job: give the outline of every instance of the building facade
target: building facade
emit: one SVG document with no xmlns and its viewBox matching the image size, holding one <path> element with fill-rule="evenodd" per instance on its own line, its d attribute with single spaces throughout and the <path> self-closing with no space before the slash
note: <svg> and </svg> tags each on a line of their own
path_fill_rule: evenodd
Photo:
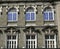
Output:
<svg viewBox="0 0 60 49">
<path fill-rule="evenodd" d="M 0 0 L 0 48 L 60 48 L 60 1 L 57 0 L 57 1 L 48 0 L 50 1 L 46 0 Z"/>
</svg>

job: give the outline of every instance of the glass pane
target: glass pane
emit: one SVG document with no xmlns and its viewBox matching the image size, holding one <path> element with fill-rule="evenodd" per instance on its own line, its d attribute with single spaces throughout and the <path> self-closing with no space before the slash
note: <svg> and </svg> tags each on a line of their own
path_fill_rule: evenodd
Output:
<svg viewBox="0 0 60 49">
<path fill-rule="evenodd" d="M 35 13 L 31 13 L 31 20 L 34 20 L 35 18 Z"/>
<path fill-rule="evenodd" d="M 9 46 L 9 41 L 7 41 L 7 49 Z"/>
<path fill-rule="evenodd" d="M 53 13 L 51 12 L 49 12 L 49 20 L 53 20 Z"/>
<path fill-rule="evenodd" d="M 30 7 L 30 8 L 27 9 L 27 12 L 33 12 L 34 10 L 34 9 Z"/>
<path fill-rule="evenodd" d="M 26 43 L 26 48 L 28 48 L 28 45 Z"/>
<path fill-rule="evenodd" d="M 13 40 L 12 42 L 12 49 L 13 47 Z"/>
<path fill-rule="evenodd" d="M 34 44 L 35 46 L 35 42 L 34 40 Z"/>
<path fill-rule="evenodd" d="M 26 35 L 26 39 L 30 39 L 30 35 Z"/>
<path fill-rule="evenodd" d="M 54 39 L 54 35 L 50 35 L 50 39 Z"/>
<path fill-rule="evenodd" d="M 8 13 L 8 20 L 12 20 L 12 13 Z"/>
<path fill-rule="evenodd" d="M 48 13 L 44 12 L 44 20 L 48 20 Z"/>
<path fill-rule="evenodd" d="M 49 39 L 49 35 L 45 35 L 45 39 Z"/>
<path fill-rule="evenodd" d="M 47 41 L 45 41 L 45 48 L 47 48 Z"/>
<path fill-rule="evenodd" d="M 26 15 L 26 20 L 30 20 L 30 13 L 26 13 L 26 14 L 25 17 Z"/>
<path fill-rule="evenodd" d="M 52 41 L 50 41 L 50 45 L 52 45 Z"/>
<path fill-rule="evenodd" d="M 34 47 L 35 49 L 35 44 Z"/>
<path fill-rule="evenodd" d="M 54 46 L 54 42 L 53 40 L 53 44 Z"/>
<path fill-rule="evenodd" d="M 14 48 L 16 48 L 16 44 L 14 44 Z"/>
<path fill-rule="evenodd" d="M 9 41 L 9 48 L 11 48 L 11 41 Z"/>
<path fill-rule="evenodd" d="M 31 35 L 31 39 L 35 39 L 35 35 Z"/>
<path fill-rule="evenodd" d="M 30 44 L 31 40 L 30 42 L 29 40 L 29 46 Z"/>
<path fill-rule="evenodd" d="M 29 47 L 30 49 L 30 44 Z"/>
<path fill-rule="evenodd" d="M 17 18 L 17 13 L 13 13 L 13 20 L 16 20 Z"/>
<path fill-rule="evenodd" d="M 12 39 L 16 39 L 16 36 L 14 35 L 13 34 Z"/>
<path fill-rule="evenodd" d="M 53 47 L 54 49 L 54 44 Z"/>
<path fill-rule="evenodd" d="M 26 44 L 28 44 L 28 41 L 26 41 Z"/>
<path fill-rule="evenodd" d="M 11 35 L 9 35 L 8 34 L 7 39 L 11 39 Z"/>
</svg>

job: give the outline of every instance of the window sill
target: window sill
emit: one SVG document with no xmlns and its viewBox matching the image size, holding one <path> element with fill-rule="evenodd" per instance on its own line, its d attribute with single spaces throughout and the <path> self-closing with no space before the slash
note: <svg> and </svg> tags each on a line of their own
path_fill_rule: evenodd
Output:
<svg viewBox="0 0 60 49">
<path fill-rule="evenodd" d="M 24 20 L 27 22 L 35 21 L 37 20 Z"/>
<path fill-rule="evenodd" d="M 16 21 L 7 21 L 12 23 L 14 22 L 18 22 Z"/>
<path fill-rule="evenodd" d="M 49 22 L 53 21 L 55 20 L 43 20 Z"/>
</svg>

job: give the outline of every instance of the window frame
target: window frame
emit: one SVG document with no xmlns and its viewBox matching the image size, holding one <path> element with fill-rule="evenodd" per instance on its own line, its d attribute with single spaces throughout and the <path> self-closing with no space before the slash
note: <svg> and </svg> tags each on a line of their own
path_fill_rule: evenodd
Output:
<svg viewBox="0 0 60 49">
<path fill-rule="evenodd" d="M 16 45 L 15 45 L 17 49 L 18 43 L 18 35 L 16 35 L 15 34 L 16 38 L 17 39 L 12 39 L 12 37 L 13 36 L 15 35 L 7 35 L 6 36 L 6 49 L 7 47 L 7 42 L 10 41 L 11 41 L 11 49 L 13 44 L 12 43 L 13 40 L 13 42 L 16 41 Z M 7 40 L 7 36 L 11 36 L 11 38 L 11 39 L 8 39 Z"/>
<path fill-rule="evenodd" d="M 50 11 L 45 11 L 43 12 L 43 17 L 46 17 L 47 16 L 44 16 L 44 13 L 47 13 L 48 15 L 48 17 L 47 15 L 48 19 L 46 19 L 44 18 L 44 21 L 49 21 L 54 21 L 54 11 L 52 10 Z M 49 13 L 53 13 L 52 14 L 53 19 L 51 20 L 50 17 L 49 19 Z"/>
<path fill-rule="evenodd" d="M 12 20 L 8 20 L 8 22 L 14 22 L 18 21 L 18 12 L 16 11 L 17 12 L 13 12 L 9 11 L 8 14 L 11 13 L 12 17 L 11 15 L 12 19 L 11 17 Z M 14 18 L 13 14 L 16 13 L 16 20 L 13 20 L 13 16 Z M 9 17 L 9 16 L 8 15 L 8 17 Z"/>
<path fill-rule="evenodd" d="M 54 39 L 50 39 L 51 38 L 50 35 L 48 35 L 49 37 L 48 39 L 45 39 L 45 42 L 47 42 L 47 45 L 46 45 L 46 43 L 45 43 L 45 48 L 50 48 L 51 45 L 50 43 L 51 41 L 54 41 L 54 44 L 53 45 L 55 46 L 51 48 L 56 48 L 56 35 L 54 35 Z M 49 41 L 49 44 L 48 44 L 48 41 Z M 48 45 L 50 45 L 49 47 L 48 47 Z M 45 35 L 46 36 L 46 35 Z M 47 47 L 46 47 L 47 46 Z"/>
<path fill-rule="evenodd" d="M 27 11 L 25 12 L 30 14 L 30 20 L 26 20 L 26 13 L 25 16 L 25 21 L 36 21 L 36 12 L 35 11 L 29 12 L 31 11 Z M 31 13 L 34 13 L 34 20 L 31 20 Z"/>
<path fill-rule="evenodd" d="M 30 42 L 30 44 L 29 43 L 26 45 L 30 45 L 30 49 L 31 47 L 32 49 L 31 45 L 31 41 L 36 43 L 34 44 L 33 44 L 33 48 L 38 48 L 37 47 L 37 35 L 35 34 L 31 34 L 32 35 L 27 34 L 25 34 L 30 36 L 30 39 L 26 39 L 27 42 Z M 35 35 L 35 39 L 31 39 L 31 36 L 34 35 Z M 29 49 L 29 46 L 28 47 Z M 26 48 L 27 48 L 27 47 L 26 46 Z M 34 46 L 35 45 L 35 47 Z"/>
</svg>

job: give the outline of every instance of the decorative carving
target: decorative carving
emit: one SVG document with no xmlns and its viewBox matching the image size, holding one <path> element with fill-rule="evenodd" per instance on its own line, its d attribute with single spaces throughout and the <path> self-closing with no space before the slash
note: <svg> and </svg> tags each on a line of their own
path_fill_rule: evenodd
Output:
<svg viewBox="0 0 60 49">
<path fill-rule="evenodd" d="M 26 27 L 23 31 L 26 33 L 34 34 L 37 33 L 41 33 L 41 31 L 40 30 L 35 28 L 36 27 L 30 26 L 28 27 Z"/>
<path fill-rule="evenodd" d="M 41 30 L 47 34 L 52 34 L 53 33 L 57 34 L 58 30 L 57 30 L 56 26 L 46 26 Z"/>
<path fill-rule="evenodd" d="M 54 11 L 54 9 L 52 5 L 48 4 L 49 5 L 42 5 L 42 13 L 46 7 L 51 7 L 52 11 Z"/>
<path fill-rule="evenodd" d="M 26 5 L 28 6 L 24 5 L 24 14 L 26 12 L 27 8 L 31 7 L 34 8 L 34 11 L 37 12 L 37 5 Z"/>
<path fill-rule="evenodd" d="M 7 33 L 16 34 L 16 33 L 20 33 L 20 30 L 18 28 L 14 27 L 9 27 L 7 28 L 5 29 L 7 30 L 3 30 Z"/>
<path fill-rule="evenodd" d="M 17 12 L 19 12 L 19 6 L 14 6 L 16 5 L 12 6 L 6 6 L 6 12 L 8 12 L 8 10 L 12 8 L 16 8 Z"/>
</svg>

